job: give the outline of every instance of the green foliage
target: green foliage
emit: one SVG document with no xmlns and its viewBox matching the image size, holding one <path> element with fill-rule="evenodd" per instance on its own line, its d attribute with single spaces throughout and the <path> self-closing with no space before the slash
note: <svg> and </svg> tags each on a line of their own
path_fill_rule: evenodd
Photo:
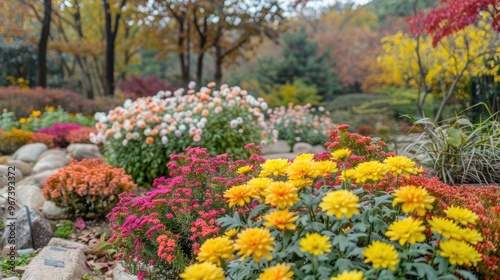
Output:
<svg viewBox="0 0 500 280">
<path fill-rule="evenodd" d="M 0 116 L 0 129 L 5 130 L 11 130 L 12 127 L 17 127 L 18 125 L 14 112 L 10 112 L 6 110 L 5 108 Z"/>
<path fill-rule="evenodd" d="M 387 96 L 372 94 L 354 93 L 352 94 L 347 94 L 337 97 L 331 102 L 326 105 L 327 109 L 332 111 L 342 109 L 350 109 L 357 106 L 361 106 L 366 103 L 373 102 L 377 103 L 378 102 L 387 103 L 391 103 Z"/>
<path fill-rule="evenodd" d="M 371 0 L 368 5 L 368 9 L 373 11 L 376 13 L 380 20 L 384 21 L 386 19 L 391 16 L 404 17 L 408 17 L 413 15 L 413 5 L 414 1 L 387 0 Z M 432 6 L 438 2 L 437 0 L 425 0 L 421 1 L 417 1 L 417 10 L 420 11 L 424 9 Z"/>
<path fill-rule="evenodd" d="M 318 95 L 318 91 L 315 85 L 309 85 L 300 79 L 296 79 L 291 85 L 290 81 L 283 85 L 275 85 L 273 89 L 268 93 L 262 93 L 260 96 L 264 98 L 270 107 L 274 107 L 285 106 L 290 103 L 295 104 L 305 104 L 318 105 L 322 97 Z"/>
<path fill-rule="evenodd" d="M 258 82 L 268 88 L 272 88 L 276 85 L 294 84 L 295 80 L 299 79 L 307 85 L 315 85 L 317 92 L 324 100 L 330 100 L 342 90 L 337 76 L 332 70 L 333 65 L 328 62 L 328 52 L 318 53 L 318 42 L 311 40 L 305 32 L 305 28 L 301 28 L 300 32 L 293 34 L 287 34 L 282 37 L 285 45 L 283 52 L 283 60 L 277 60 L 271 57 L 264 57 L 259 60 L 258 77 Z"/>
<path fill-rule="evenodd" d="M 1 273 L 3 277 L 21 277 L 23 273 L 14 273 L 9 269 L 12 267 L 9 259 L 1 259 L 0 262 L 0 266 L 2 270 L 2 273 Z M 25 266 L 29 264 L 31 260 L 35 257 L 34 253 L 18 256 L 15 259 L 15 265 L 16 267 L 21 266 Z"/>
<path fill-rule="evenodd" d="M 95 122 L 93 118 L 90 118 L 79 113 L 75 114 L 68 113 L 61 107 L 53 108 L 55 107 L 46 107 L 40 116 L 35 116 L 32 111 L 32 115 L 28 118 L 20 125 L 21 129 L 31 131 L 37 131 L 42 128 L 52 127 L 57 123 L 75 123 L 84 126 L 94 126 Z"/>
<path fill-rule="evenodd" d="M 417 112 L 417 107 L 419 95 L 417 90 L 408 88 L 397 87 L 391 86 L 378 89 L 378 93 L 390 96 L 390 106 L 391 112 L 395 118 L 399 118 L 402 115 L 409 114 L 413 114 Z M 434 105 L 432 95 L 431 95 L 426 98 L 423 108 L 425 116 L 432 116 L 433 114 Z"/>
<path fill-rule="evenodd" d="M 471 183 L 491 184 L 500 182 L 500 153 L 498 153 L 500 146 L 500 122 L 495 120 L 496 115 L 491 115 L 488 119 L 475 123 L 471 123 L 467 117 L 462 116 L 447 120 L 439 124 L 428 119 L 422 119 L 415 122 L 415 124 L 423 127 L 424 131 L 418 141 L 409 144 L 404 151 L 414 154 L 420 161 L 423 166 L 431 170 L 431 174 L 437 176 L 446 183 L 454 184 Z"/>
<path fill-rule="evenodd" d="M 70 236 L 73 230 L 74 226 L 73 222 L 69 221 L 65 221 L 61 226 L 56 229 L 55 233 L 55 237 L 66 239 L 68 239 Z"/>
</svg>

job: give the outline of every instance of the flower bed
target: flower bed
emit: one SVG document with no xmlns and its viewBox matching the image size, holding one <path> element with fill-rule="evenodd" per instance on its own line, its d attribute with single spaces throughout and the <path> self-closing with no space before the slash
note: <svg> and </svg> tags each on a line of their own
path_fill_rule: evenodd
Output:
<svg viewBox="0 0 500 280">
<path fill-rule="evenodd" d="M 265 160 L 255 155 L 250 162 L 212 159 L 202 150 L 188 150 L 186 155 L 175 155 L 178 160 L 170 164 L 172 178 L 157 180 L 157 189 L 142 198 L 124 197 L 110 215 L 113 226 L 113 241 L 124 250 L 121 258 L 132 271 L 137 272 L 141 279 L 158 276 L 189 279 L 209 275 L 214 279 L 277 279 L 371 279 L 498 279 L 500 272 L 498 265 L 498 207 L 490 207 L 500 203 L 498 187 L 482 190 L 465 187 L 452 187 L 421 175 L 426 173 L 410 159 L 383 152 L 384 142 L 373 143 L 370 138 L 347 132 L 348 126 L 343 125 L 330 133 L 331 141 L 325 144 L 332 151 L 318 154 L 303 154 L 291 161 L 281 159 Z M 195 260 L 199 262 L 183 268 L 185 264 Z M 206 208 L 201 201 L 208 202 L 211 208 Z M 464 196 L 451 195 L 458 190 Z"/>
</svg>

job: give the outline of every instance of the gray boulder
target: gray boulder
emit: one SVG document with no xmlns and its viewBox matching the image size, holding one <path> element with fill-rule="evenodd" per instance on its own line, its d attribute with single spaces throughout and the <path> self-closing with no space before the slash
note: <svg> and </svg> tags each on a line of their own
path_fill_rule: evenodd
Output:
<svg viewBox="0 0 500 280">
<path fill-rule="evenodd" d="M 33 209 L 29 209 L 31 224 L 31 229 L 33 233 L 30 232 L 30 227 L 28 223 L 27 212 L 25 208 L 22 208 L 13 215 L 14 220 L 7 220 L 5 224 L 5 230 L 3 235 L 4 243 L 8 244 L 9 235 L 15 236 L 15 244 L 17 250 L 22 249 L 32 248 L 31 235 L 33 235 L 35 249 L 40 248 L 46 245 L 54 235 L 52 228 L 48 220 L 42 217 L 38 212 Z M 12 226 L 12 222 L 15 222 L 15 233 L 11 232 Z"/>
<path fill-rule="evenodd" d="M 50 201 L 45 201 L 42 208 L 42 212 L 45 218 L 51 220 L 60 220 L 68 218 L 68 215 L 65 209 L 59 207 L 54 203 Z"/>
<path fill-rule="evenodd" d="M 311 153 L 312 151 L 313 146 L 307 143 L 301 142 L 297 142 L 293 147 L 293 152 L 298 154 L 305 153 Z"/>
<path fill-rule="evenodd" d="M 40 210 L 44 204 L 46 200 L 42 193 L 41 189 L 38 186 L 30 184 L 26 184 L 28 185 L 23 185 L 18 187 L 16 191 L 17 193 L 18 198 L 18 202 L 24 205 L 37 210 Z"/>
<path fill-rule="evenodd" d="M 32 168 L 31 165 L 25 162 L 18 160 L 13 159 L 9 159 L 7 162 L 7 165 L 10 166 L 14 166 L 21 171 L 22 175 L 25 177 L 29 176 L 32 172 Z"/>
<path fill-rule="evenodd" d="M 263 155 L 262 157 L 266 159 L 276 159 L 280 158 L 285 159 L 294 159 L 294 158 L 299 155 L 296 153 L 274 153 L 276 154 L 271 154 Z"/>
<path fill-rule="evenodd" d="M 71 157 L 77 160 L 87 159 L 91 159 L 98 158 L 102 160 L 103 156 L 100 152 L 98 146 L 93 144 L 87 144 L 75 143 L 77 144 L 72 144 L 67 147 L 68 152 Z"/>
<path fill-rule="evenodd" d="M 13 154 L 12 158 L 18 160 L 31 163 L 31 162 L 35 162 L 38 160 L 40 155 L 48 149 L 46 145 L 42 143 L 34 143 L 30 144 L 27 144 L 21 147 Z"/>
<path fill-rule="evenodd" d="M 10 175 L 14 175 L 16 184 L 22 180 L 24 178 L 22 173 L 20 169 L 19 168 L 11 167 L 7 166 L 9 165 L 0 165 L 0 175 L 5 175 L 3 176 L 8 177 Z M 0 185 L 0 187 L 6 186 L 8 183 L 8 178 L 5 178 L 2 176 L 0 176 L 3 180 L 0 183 L 3 185 Z M 11 174 L 8 173 L 10 172 Z"/>
<path fill-rule="evenodd" d="M 310 152 L 315 154 L 318 153 L 326 152 L 328 150 L 322 145 L 315 145 L 313 146 L 312 147 L 312 148 Z"/>
<path fill-rule="evenodd" d="M 262 153 L 263 155 L 281 153 L 289 153 L 292 149 L 288 142 L 283 140 L 278 140 L 276 143 L 272 143 L 268 145 L 262 147 Z"/>
<path fill-rule="evenodd" d="M 70 163 L 70 159 L 65 150 L 61 149 L 51 149 L 43 153 L 38 160 L 33 168 L 33 172 L 38 173 L 49 170 L 57 169 L 65 166 Z"/>
<path fill-rule="evenodd" d="M 30 179 L 29 183 L 38 186 L 39 188 L 43 188 L 43 186 L 48 178 L 59 170 L 60 169 L 53 169 L 49 170 L 46 170 L 31 176 Z"/>
<path fill-rule="evenodd" d="M 113 270 L 113 280 L 136 280 L 139 278 L 135 275 L 133 275 L 126 272 L 124 267 L 119 263 L 118 263 Z"/>
</svg>

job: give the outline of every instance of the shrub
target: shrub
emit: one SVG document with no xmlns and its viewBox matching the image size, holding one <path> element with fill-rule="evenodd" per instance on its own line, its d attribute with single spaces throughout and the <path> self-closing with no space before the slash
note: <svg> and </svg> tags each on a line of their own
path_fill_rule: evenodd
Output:
<svg viewBox="0 0 500 280">
<path fill-rule="evenodd" d="M 3 109 L 3 111 L 1 115 L 0 116 L 0 129 L 5 130 L 9 130 L 14 127 L 16 127 L 17 129 L 18 122 L 16 121 L 14 112 L 10 112 L 6 109 Z"/>
<path fill-rule="evenodd" d="M 29 139 L 28 143 L 42 143 L 44 144 L 50 149 L 55 147 L 55 140 L 53 135 L 52 137 L 52 135 L 40 132 L 34 132 L 36 133 L 32 133 L 30 140 Z"/>
<path fill-rule="evenodd" d="M 46 199 L 52 201 L 58 206 L 66 209 L 71 216 L 76 217 L 81 216 L 89 219 L 102 217 L 108 213 L 116 204 L 119 200 L 118 195 L 123 192 L 129 193 L 136 188 L 129 175 L 125 174 L 124 169 L 107 166 L 102 162 L 97 159 L 85 159 L 79 162 L 74 161 L 70 164 L 49 177 L 43 187 L 42 192 Z"/>
<path fill-rule="evenodd" d="M 80 128 L 73 130 L 69 131 L 68 135 L 66 136 L 66 140 L 70 143 L 91 143 L 90 138 L 90 134 L 93 133 L 94 135 L 97 134 L 97 130 L 93 127 L 80 127 Z"/>
<path fill-rule="evenodd" d="M 39 129 L 38 132 L 50 135 L 54 137 L 54 140 L 57 146 L 61 147 L 65 147 L 69 145 L 69 141 L 67 138 L 69 134 L 72 130 L 77 130 L 81 128 L 81 126 L 77 124 L 71 123 L 55 123 L 52 127 L 48 127 Z"/>
<path fill-rule="evenodd" d="M 14 152 L 23 145 L 27 144 L 31 137 L 32 132 L 29 132 L 14 128 L 12 128 L 11 131 L 0 130 L 0 152 L 6 154 L 10 154 Z"/>
<path fill-rule="evenodd" d="M 73 230 L 74 226 L 73 222 L 69 221 L 65 221 L 61 226 L 56 229 L 54 236 L 60 238 L 68 239 L 70 236 Z"/>
<path fill-rule="evenodd" d="M 262 138 L 263 131 L 261 126 L 265 126 L 264 116 L 261 110 L 268 107 L 261 99 L 256 99 L 237 87 L 230 88 L 224 85 L 218 90 L 212 90 L 208 88 L 202 88 L 199 92 L 179 90 L 173 93 L 169 92 L 159 92 L 156 96 L 141 98 L 134 101 L 129 100 L 124 103 L 123 107 L 118 107 L 107 114 L 96 114 L 98 134 L 90 138 L 95 144 L 104 141 L 105 155 L 111 165 L 125 168 L 126 172 L 132 175 L 135 181 L 141 185 L 149 185 L 154 178 L 165 175 L 166 171 L 165 164 L 168 160 L 168 155 L 182 152 L 187 146 L 195 146 L 204 147 L 213 155 L 228 152 L 239 158 L 248 157 L 247 152 L 238 143 L 259 143 Z"/>
<path fill-rule="evenodd" d="M 369 125 L 361 125 L 363 126 L 359 126 L 356 130 L 356 132 L 362 135 L 367 136 L 373 135 L 374 131 L 373 127 Z"/>
<path fill-rule="evenodd" d="M 172 161 L 168 163 L 171 178 L 159 178 L 154 181 L 154 190 L 146 193 L 144 197 L 136 198 L 134 194 L 129 195 L 121 194 L 119 203 L 108 216 L 112 226 L 111 232 L 112 236 L 109 241 L 117 245 L 121 251 L 118 255 L 118 259 L 124 261 L 126 269 L 142 277 L 147 276 L 156 279 L 176 279 L 178 274 L 188 262 L 193 260 L 195 254 L 199 249 L 199 245 L 220 231 L 214 221 L 228 210 L 222 194 L 227 188 L 241 183 L 246 176 L 243 172 L 240 176 L 235 172 L 242 166 L 254 166 L 262 161 L 260 157 L 253 156 L 249 162 L 242 160 L 234 161 L 232 157 L 225 154 L 211 157 L 206 149 L 194 148 L 187 148 L 184 154 L 170 155 Z M 150 271 L 146 265 L 154 265 L 155 271 Z"/>
<path fill-rule="evenodd" d="M 304 106 L 289 104 L 287 108 L 283 106 L 272 110 L 268 110 L 269 117 L 268 124 L 268 133 L 271 135 L 276 136 L 281 140 L 285 140 L 292 146 L 297 142 L 306 142 L 313 145 L 323 144 L 324 142 L 328 140 L 328 133 L 336 127 L 332 120 L 328 117 L 329 112 L 325 111 L 323 107 L 314 108 L 309 104 Z"/>
<path fill-rule="evenodd" d="M 160 77 L 154 75 L 142 77 L 137 77 L 132 75 L 125 80 L 120 81 L 117 86 L 122 92 L 126 93 L 127 98 L 129 98 L 133 100 L 137 98 L 156 95 L 160 91 L 173 91 L 176 89 L 172 86 L 170 86 L 163 82 Z"/>
<path fill-rule="evenodd" d="M 491 184 L 500 182 L 500 153 L 497 152 L 500 148 L 500 122 L 496 121 L 493 116 L 484 121 L 474 124 L 464 117 L 458 117 L 447 121 L 440 125 L 427 119 L 421 119 L 415 124 L 423 126 L 424 132 L 416 142 L 410 144 L 405 148 L 405 152 L 416 155 L 420 160 L 421 164 L 430 170 L 432 175 L 435 175 L 446 183 L 454 184 L 471 183 L 478 183 Z"/>
</svg>

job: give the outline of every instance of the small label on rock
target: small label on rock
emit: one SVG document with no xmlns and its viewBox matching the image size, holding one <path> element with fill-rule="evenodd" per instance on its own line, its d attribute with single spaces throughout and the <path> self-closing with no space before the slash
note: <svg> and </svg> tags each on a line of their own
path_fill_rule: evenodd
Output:
<svg viewBox="0 0 500 280">
<path fill-rule="evenodd" d="M 44 264 L 47 266 L 59 267 L 63 268 L 64 266 L 64 261 L 59 260 L 45 259 Z"/>
<path fill-rule="evenodd" d="M 66 250 L 68 249 L 58 247 L 50 247 L 50 250 L 64 252 L 68 251 Z"/>
</svg>

